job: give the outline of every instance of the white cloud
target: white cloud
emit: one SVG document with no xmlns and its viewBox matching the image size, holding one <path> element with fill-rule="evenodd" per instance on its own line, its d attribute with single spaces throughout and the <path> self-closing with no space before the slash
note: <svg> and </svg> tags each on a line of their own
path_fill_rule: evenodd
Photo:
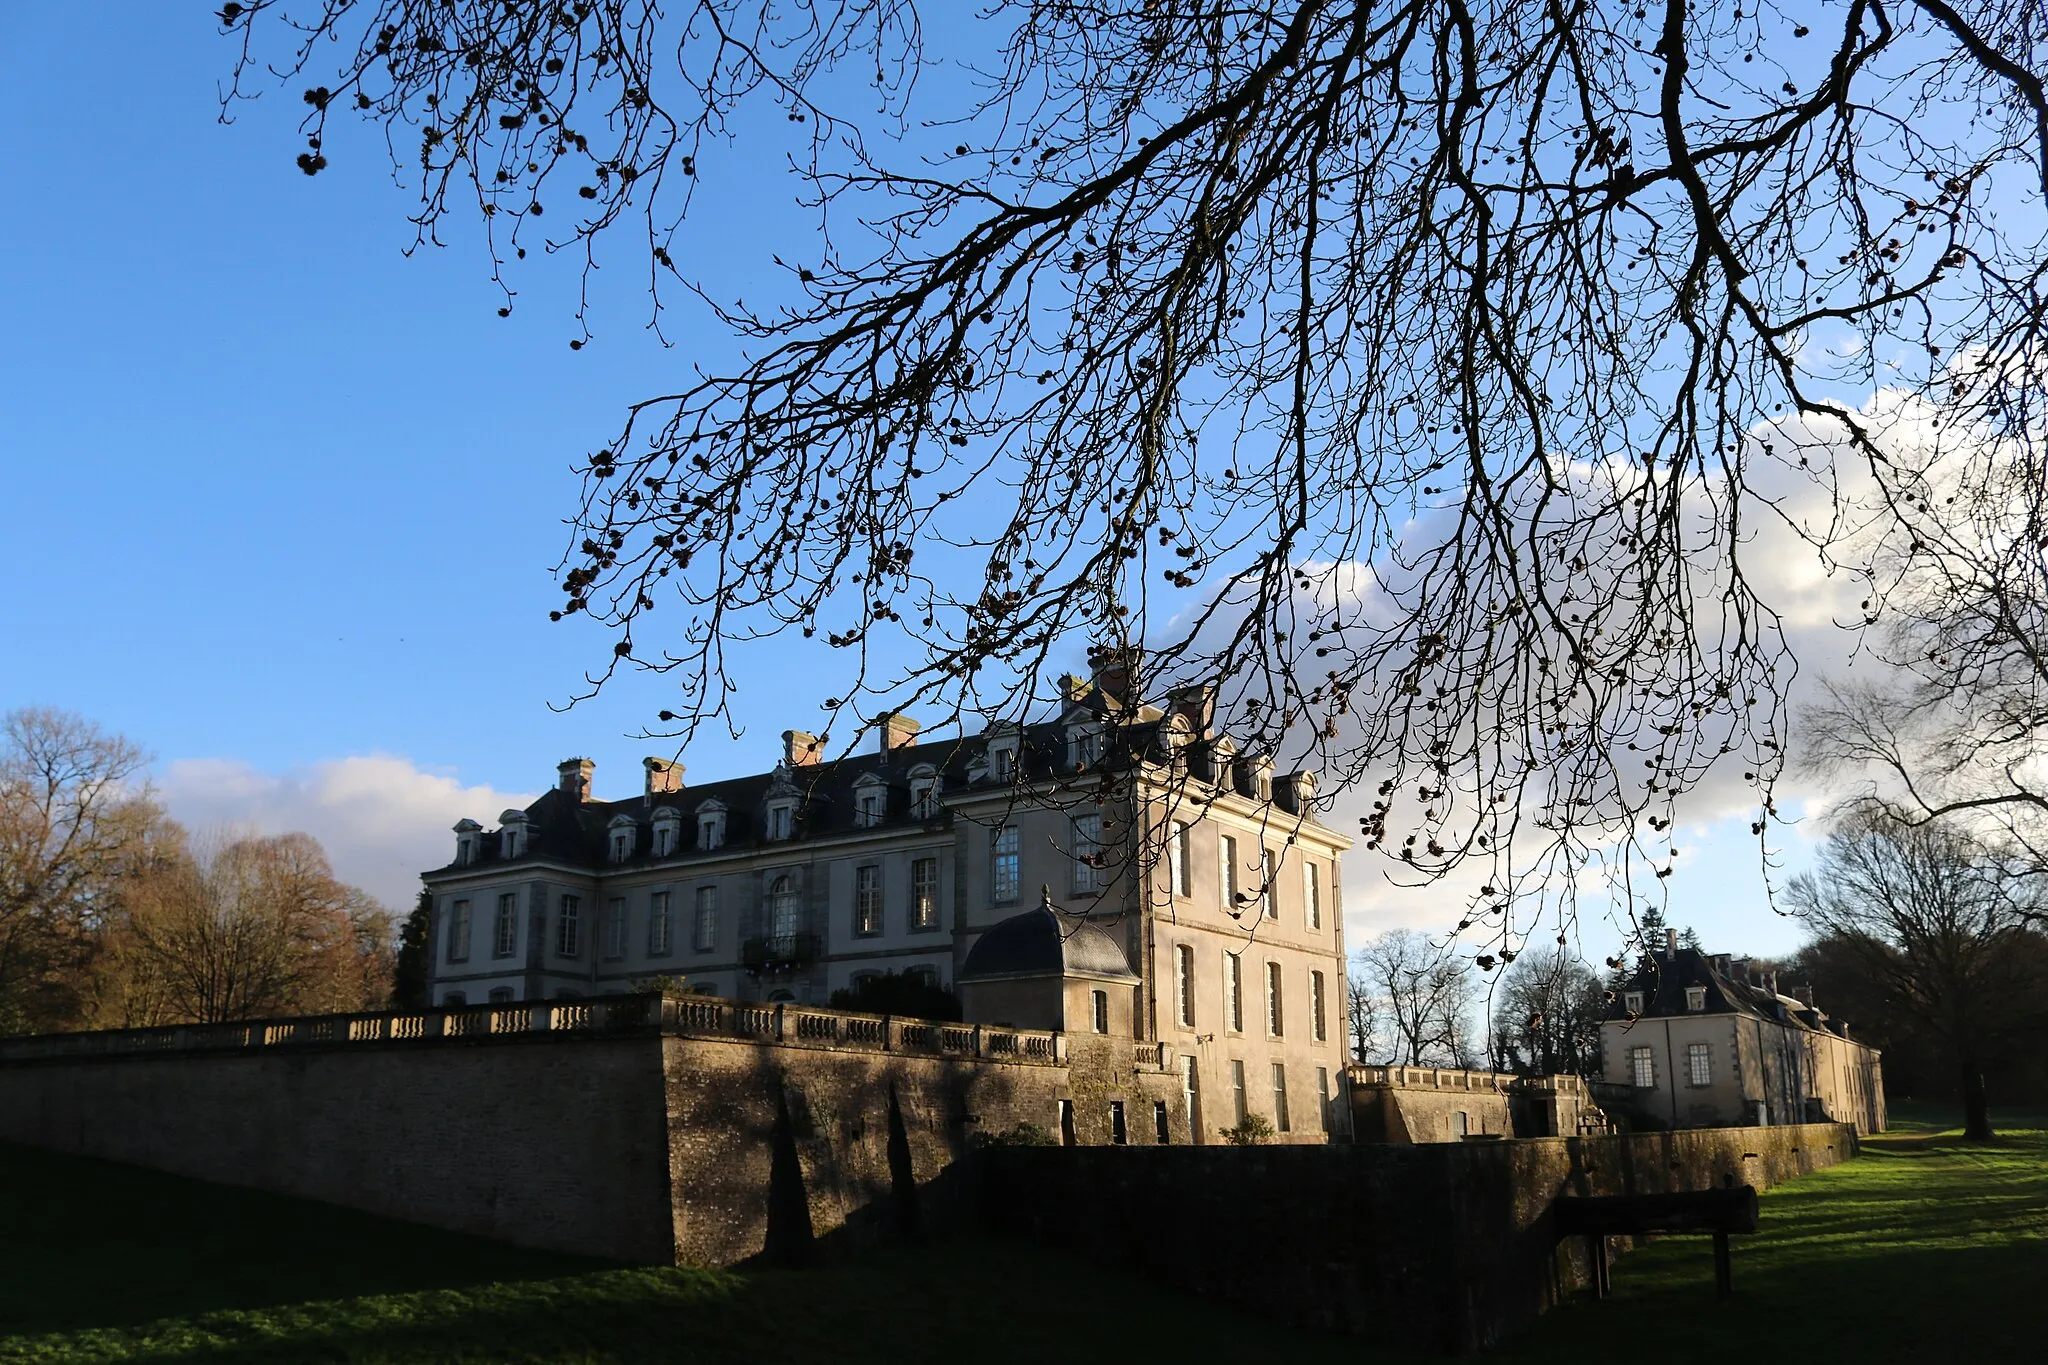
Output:
<svg viewBox="0 0 2048 1365">
<path fill-rule="evenodd" d="M 325 761 L 279 774 L 265 772 L 242 760 L 221 758 L 177 759 L 162 766 L 156 788 L 170 814 L 189 828 L 244 827 L 264 834 L 303 831 L 319 840 L 341 880 L 361 887 L 395 910 L 408 911 L 417 895 L 421 870 L 446 864 L 452 856 L 452 824 L 466 816 L 492 826 L 502 809 L 529 804 L 534 795 L 463 784 L 452 776 L 423 770 L 401 756 L 377 754 Z"/>
</svg>

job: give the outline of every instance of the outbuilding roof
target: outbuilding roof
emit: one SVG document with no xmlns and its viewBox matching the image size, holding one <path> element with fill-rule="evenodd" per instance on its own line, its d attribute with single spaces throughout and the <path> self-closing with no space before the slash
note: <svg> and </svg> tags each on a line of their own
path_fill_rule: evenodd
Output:
<svg viewBox="0 0 2048 1365">
<path fill-rule="evenodd" d="M 1048 901 L 997 923 L 978 938 L 959 973 L 960 980 L 1059 975 L 1070 975 L 1137 980 L 1115 938 L 1099 926 L 1052 910 Z"/>
</svg>

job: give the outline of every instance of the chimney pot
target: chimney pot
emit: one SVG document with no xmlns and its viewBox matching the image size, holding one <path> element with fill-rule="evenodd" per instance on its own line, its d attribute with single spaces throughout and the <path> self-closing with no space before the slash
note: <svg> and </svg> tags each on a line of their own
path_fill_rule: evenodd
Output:
<svg viewBox="0 0 2048 1365">
<path fill-rule="evenodd" d="M 579 803 L 592 800 L 592 781 L 595 763 L 587 758 L 571 758 L 558 764 L 558 789 Z"/>
<path fill-rule="evenodd" d="M 647 757 L 642 760 L 646 774 L 645 795 L 649 797 L 681 791 L 684 786 L 684 765 L 677 761 L 655 757 Z"/>
<path fill-rule="evenodd" d="M 782 736 L 785 745 L 784 764 L 790 768 L 816 766 L 820 761 L 821 743 L 815 735 L 799 730 L 784 731 Z"/>
</svg>

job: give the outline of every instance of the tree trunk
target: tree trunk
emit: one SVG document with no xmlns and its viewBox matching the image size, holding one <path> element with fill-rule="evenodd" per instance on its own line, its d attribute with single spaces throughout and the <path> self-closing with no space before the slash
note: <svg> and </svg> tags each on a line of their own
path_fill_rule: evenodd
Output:
<svg viewBox="0 0 2048 1365">
<path fill-rule="evenodd" d="M 1967 1140 L 1987 1142 L 1995 1138 L 1988 1114 L 1988 1102 L 1981 1068 L 1973 1058 L 1964 1057 L 1961 1064 L 1961 1097 L 1964 1110 L 1964 1135 Z"/>
</svg>

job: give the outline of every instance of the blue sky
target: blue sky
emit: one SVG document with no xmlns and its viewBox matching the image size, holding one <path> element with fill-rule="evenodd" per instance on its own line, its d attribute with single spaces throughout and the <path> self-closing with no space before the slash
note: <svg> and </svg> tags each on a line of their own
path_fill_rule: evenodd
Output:
<svg viewBox="0 0 2048 1365">
<path fill-rule="evenodd" d="M 599 281 L 594 344 L 572 354 L 574 272 L 553 261 L 519 273 L 520 305 L 508 320 L 474 241 L 407 256 L 409 196 L 392 184 L 381 142 L 356 125 L 329 138 L 330 170 L 311 180 L 295 170 L 297 104 L 278 90 L 222 126 L 215 92 L 233 57 L 204 3 L 106 3 L 87 42 L 67 6 L 0 5 L 0 47 L 26 59 L 0 88 L 0 203 L 0 493 L 14 574 L 0 618 L 0 708 L 43 703 L 79 712 L 150 747 L 174 814 L 309 830 L 326 841 L 343 872 L 397 903 L 413 869 L 440 858 L 454 816 L 494 817 L 501 802 L 536 791 L 571 753 L 595 757 L 600 795 L 634 790 L 640 756 L 659 747 L 630 737 L 666 699 L 658 680 L 629 677 L 595 701 L 557 712 L 605 644 L 588 631 L 546 620 L 577 483 L 570 464 L 606 432 L 625 401 L 671 385 L 693 358 L 727 355 L 729 343 L 677 300 L 668 350 L 643 330 L 647 306 L 629 278 Z M 734 294 L 772 281 L 771 252 L 803 240 L 807 222 L 771 155 L 707 166 L 707 190 L 680 252 Z M 1770 954 L 1797 945 L 1796 927 L 1765 909 L 1754 850 L 1735 821 L 1696 833 L 1673 891 L 1673 921 L 1697 924 L 1717 948 Z M 811 724 L 834 661 L 795 640 L 739 655 L 744 742 L 700 741 L 684 759 L 704 777 L 766 766 L 784 728 Z M 1386 896 L 1361 858 L 1347 876 L 1353 941 L 1394 921 L 1442 927 L 1456 907 L 1441 891 Z M 1586 951 L 1612 949 L 1589 923 Z"/>
</svg>

